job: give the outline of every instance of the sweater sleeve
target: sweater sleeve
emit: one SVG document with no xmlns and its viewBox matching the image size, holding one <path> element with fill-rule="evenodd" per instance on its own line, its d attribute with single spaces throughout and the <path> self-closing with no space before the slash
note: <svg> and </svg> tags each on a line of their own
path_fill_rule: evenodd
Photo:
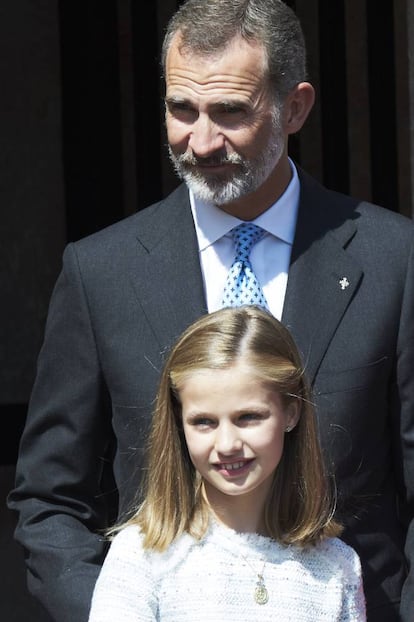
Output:
<svg viewBox="0 0 414 622">
<path fill-rule="evenodd" d="M 154 622 L 156 618 L 158 603 L 148 555 L 142 548 L 137 526 L 128 526 L 119 532 L 115 537 L 112 542 L 95 586 L 90 611 L 89 622 L 136 622 L 139 616 L 140 622 Z"/>
</svg>

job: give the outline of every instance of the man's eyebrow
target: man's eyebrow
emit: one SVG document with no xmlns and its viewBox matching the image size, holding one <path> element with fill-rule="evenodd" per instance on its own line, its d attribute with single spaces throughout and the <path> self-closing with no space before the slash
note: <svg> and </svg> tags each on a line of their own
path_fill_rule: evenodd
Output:
<svg viewBox="0 0 414 622">
<path fill-rule="evenodd" d="M 224 98 L 210 103 L 208 107 L 215 108 L 245 108 L 249 107 L 249 103 L 244 100 L 240 99 L 230 99 Z M 164 101 L 168 104 L 186 104 L 193 105 L 193 102 L 191 98 L 186 97 L 178 95 L 171 95 L 169 96 L 165 96 Z"/>
<path fill-rule="evenodd" d="M 169 96 L 165 96 L 164 100 L 165 100 L 166 103 L 190 103 L 191 101 L 190 99 L 182 96 L 176 95 L 173 95 Z"/>
<path fill-rule="evenodd" d="M 246 101 L 241 99 L 225 99 L 218 101 L 212 105 L 227 108 L 245 108 L 249 106 L 249 102 Z"/>
</svg>

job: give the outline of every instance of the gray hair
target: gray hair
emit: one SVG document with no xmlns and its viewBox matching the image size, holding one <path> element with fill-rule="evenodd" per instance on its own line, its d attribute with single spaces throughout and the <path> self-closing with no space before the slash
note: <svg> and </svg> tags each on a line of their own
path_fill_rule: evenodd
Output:
<svg viewBox="0 0 414 622">
<path fill-rule="evenodd" d="M 267 62 L 267 75 L 270 87 L 276 100 L 283 101 L 287 94 L 299 83 L 307 79 L 306 64 L 306 48 L 301 25 L 293 10 L 280 0 L 187 0 L 175 13 L 168 24 L 163 44 L 161 61 L 165 75 L 167 53 L 176 34 L 180 34 L 181 49 L 203 56 L 214 55 L 223 51 L 234 38 L 240 36 L 249 42 L 255 42 L 262 45 L 265 51 Z"/>
</svg>

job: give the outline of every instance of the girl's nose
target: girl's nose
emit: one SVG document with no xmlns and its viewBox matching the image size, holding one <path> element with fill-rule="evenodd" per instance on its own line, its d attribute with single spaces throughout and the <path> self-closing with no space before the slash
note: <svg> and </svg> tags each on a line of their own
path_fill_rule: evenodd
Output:
<svg viewBox="0 0 414 622">
<path fill-rule="evenodd" d="M 238 451 L 242 448 L 242 441 L 240 437 L 238 429 L 234 426 L 230 424 L 219 426 L 216 432 L 215 447 L 217 453 L 222 454 L 233 454 Z"/>
</svg>

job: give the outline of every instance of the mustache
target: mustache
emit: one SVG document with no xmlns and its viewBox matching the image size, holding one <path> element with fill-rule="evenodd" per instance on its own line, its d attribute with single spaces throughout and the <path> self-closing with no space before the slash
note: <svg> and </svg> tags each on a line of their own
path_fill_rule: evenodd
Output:
<svg viewBox="0 0 414 622">
<path fill-rule="evenodd" d="M 190 152 L 186 152 L 176 156 L 176 159 L 178 164 L 186 166 L 198 166 L 196 165 L 219 166 L 228 164 L 239 165 L 243 165 L 245 160 L 237 153 L 218 155 L 220 154 L 206 157 L 199 157 Z"/>
</svg>

